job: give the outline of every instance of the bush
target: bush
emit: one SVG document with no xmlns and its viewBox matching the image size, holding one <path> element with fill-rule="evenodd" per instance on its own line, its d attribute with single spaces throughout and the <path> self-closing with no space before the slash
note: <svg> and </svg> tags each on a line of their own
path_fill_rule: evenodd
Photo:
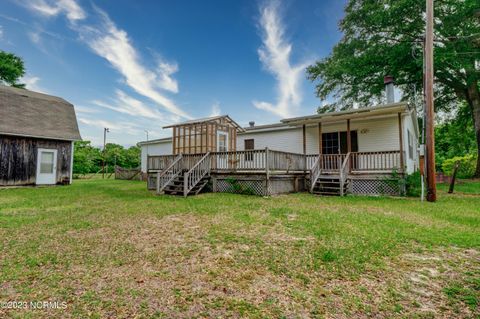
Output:
<svg viewBox="0 0 480 319">
<path fill-rule="evenodd" d="M 476 167 L 477 160 L 476 156 L 471 154 L 461 157 L 459 156 L 448 159 L 443 162 L 442 167 L 443 172 L 450 177 L 453 173 L 453 170 L 456 162 L 459 161 L 460 165 L 457 174 L 457 178 L 471 178 L 474 176 Z"/>
<path fill-rule="evenodd" d="M 421 194 L 421 176 L 420 171 L 417 171 L 411 174 L 410 174 L 405 177 L 405 183 L 406 195 L 412 197 L 419 197 Z"/>
</svg>

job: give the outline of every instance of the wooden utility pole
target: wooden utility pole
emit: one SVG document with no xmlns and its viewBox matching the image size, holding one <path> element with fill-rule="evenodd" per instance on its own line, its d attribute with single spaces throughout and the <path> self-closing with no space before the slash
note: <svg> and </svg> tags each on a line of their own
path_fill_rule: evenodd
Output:
<svg viewBox="0 0 480 319">
<path fill-rule="evenodd" d="M 106 140 L 106 133 L 109 132 L 109 128 L 104 128 L 104 140 L 103 151 L 102 172 L 102 179 L 104 179 L 105 175 L 105 156 Z"/>
<path fill-rule="evenodd" d="M 433 31 L 434 27 L 434 0 L 426 0 L 426 21 L 425 54 L 425 87 L 426 109 L 426 153 L 427 169 L 426 173 L 427 179 L 427 201 L 432 202 L 436 202 L 436 188 L 435 165 L 435 151 L 434 128 L 434 94 L 433 90 L 434 80 L 434 72 L 433 49 L 434 35 Z"/>
</svg>

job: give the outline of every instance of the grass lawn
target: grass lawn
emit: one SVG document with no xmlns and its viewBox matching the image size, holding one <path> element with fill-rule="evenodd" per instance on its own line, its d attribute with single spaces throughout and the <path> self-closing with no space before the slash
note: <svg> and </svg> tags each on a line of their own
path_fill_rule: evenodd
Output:
<svg viewBox="0 0 480 319">
<path fill-rule="evenodd" d="M 269 198 L 226 194 L 205 194 L 188 198 L 157 196 L 147 191 L 143 182 L 88 180 L 61 187 L 2 189 L 0 196 L 0 317 L 41 318 L 200 318 L 208 317 L 291 318 L 321 317 L 332 318 L 372 317 L 409 318 L 480 318 L 480 196 L 474 195 L 480 184 L 457 185 L 458 194 L 447 195 L 442 185 L 437 204 L 422 203 L 415 199 L 355 197 L 319 197 L 308 194 L 295 194 Z M 66 309 L 6 309 L 6 301 L 34 301 L 67 302 Z"/>
<path fill-rule="evenodd" d="M 454 193 L 480 195 L 480 180 L 457 180 L 454 187 Z M 438 184 L 438 189 L 442 191 L 447 192 L 449 188 L 449 184 L 447 183 L 442 183 Z"/>
</svg>

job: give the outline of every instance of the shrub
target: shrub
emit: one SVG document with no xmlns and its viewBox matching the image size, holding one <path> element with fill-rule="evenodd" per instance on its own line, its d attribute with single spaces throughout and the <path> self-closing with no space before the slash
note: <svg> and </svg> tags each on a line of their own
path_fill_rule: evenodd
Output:
<svg viewBox="0 0 480 319">
<path fill-rule="evenodd" d="M 415 197 L 419 197 L 421 194 L 421 176 L 420 171 L 417 171 L 411 174 L 410 174 L 405 177 L 405 185 L 406 195 L 408 196 Z"/>
<path fill-rule="evenodd" d="M 456 162 L 459 161 L 460 165 L 458 169 L 457 176 L 459 178 L 471 178 L 474 176 L 476 167 L 477 157 L 471 154 L 461 157 L 459 156 L 448 159 L 443 162 L 442 167 L 443 172 L 450 177 L 453 173 L 453 170 Z"/>
</svg>

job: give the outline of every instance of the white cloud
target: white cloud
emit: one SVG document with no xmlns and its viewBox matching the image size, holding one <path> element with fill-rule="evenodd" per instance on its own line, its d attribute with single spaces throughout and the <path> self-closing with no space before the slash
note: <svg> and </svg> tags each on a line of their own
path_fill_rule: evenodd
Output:
<svg viewBox="0 0 480 319">
<path fill-rule="evenodd" d="M 78 120 L 81 123 L 90 126 L 98 128 L 109 128 L 110 131 L 118 133 L 125 133 L 133 135 L 139 135 L 142 131 L 138 125 L 130 123 L 120 122 L 116 122 L 108 121 L 96 118 L 94 119 L 86 117 L 79 117 Z"/>
<path fill-rule="evenodd" d="M 220 103 L 217 101 L 213 103 L 211 108 L 211 112 L 209 116 L 214 117 L 212 116 L 217 116 L 221 115 Z"/>
<path fill-rule="evenodd" d="M 76 28 L 80 34 L 82 39 L 96 54 L 106 59 L 111 65 L 115 69 L 124 77 L 126 84 L 139 94 L 149 98 L 162 106 L 170 112 L 184 118 L 190 118 L 190 116 L 183 111 L 169 98 L 164 95 L 160 90 L 164 90 L 176 93 L 178 92 L 178 83 L 170 76 L 179 69 L 176 64 L 170 64 L 163 61 L 159 62 L 156 72 L 151 70 L 142 64 L 138 53 L 131 43 L 127 33 L 123 30 L 119 29 L 110 19 L 106 13 L 97 8 L 96 9 L 101 19 L 100 24 L 94 27 L 86 26 Z"/>
<path fill-rule="evenodd" d="M 160 120 L 165 120 L 165 116 L 161 112 L 146 105 L 141 101 L 134 98 L 128 95 L 124 92 L 120 90 L 116 90 L 116 97 L 113 101 L 113 103 L 107 103 L 103 101 L 97 100 L 92 101 L 92 103 L 98 106 L 113 110 L 122 113 L 137 117 L 143 117 Z"/>
<path fill-rule="evenodd" d="M 40 80 L 42 80 L 39 77 L 30 75 L 26 75 L 22 77 L 19 82 L 22 83 L 24 83 L 26 87 L 26 89 L 33 91 L 44 93 L 48 94 L 47 90 L 46 90 L 39 85 Z"/>
<path fill-rule="evenodd" d="M 89 46 L 94 53 L 108 61 L 112 67 L 122 75 L 125 83 L 137 93 L 150 99 L 178 117 L 190 119 L 191 117 L 177 106 L 175 102 L 164 94 L 161 90 L 178 93 L 178 83 L 172 76 L 178 69 L 178 65 L 174 63 L 169 63 L 159 58 L 156 68 L 151 69 L 144 65 L 137 50 L 132 44 L 127 32 L 117 27 L 105 12 L 93 5 L 96 14 L 94 18 L 100 19 L 97 23 L 89 24 L 78 22 L 86 17 L 84 10 L 73 0 L 60 0 L 54 4 L 50 1 L 42 0 L 34 0 L 26 6 L 46 16 L 54 16 L 62 13 L 66 14 L 70 22 L 70 28 L 78 32 L 82 41 Z"/>
<path fill-rule="evenodd" d="M 38 32 L 29 32 L 28 35 L 29 39 L 35 44 L 40 44 L 41 38 L 40 33 Z"/>
<path fill-rule="evenodd" d="M 298 108 L 302 100 L 301 89 L 301 82 L 303 78 L 303 73 L 308 63 L 306 62 L 296 65 L 292 65 L 290 61 L 292 48 L 292 45 L 286 41 L 285 36 L 283 23 L 278 13 L 279 3 L 275 1 L 271 1 L 266 5 L 260 8 L 260 26 L 262 33 L 262 47 L 258 49 L 259 58 L 265 68 L 276 78 L 278 95 L 276 104 L 262 101 L 252 101 L 256 108 L 268 111 L 282 117 L 290 117 Z"/>
<path fill-rule="evenodd" d="M 52 16 L 56 16 L 61 13 L 64 13 L 71 22 L 76 22 L 74 21 L 85 19 L 86 15 L 85 11 L 73 0 L 59 0 L 55 1 L 41 0 L 30 0 L 23 4 L 29 9 L 48 17 Z"/>
<path fill-rule="evenodd" d="M 3 28 L 0 24 L 0 41 L 2 39 L 4 34 L 3 29 Z"/>
</svg>

